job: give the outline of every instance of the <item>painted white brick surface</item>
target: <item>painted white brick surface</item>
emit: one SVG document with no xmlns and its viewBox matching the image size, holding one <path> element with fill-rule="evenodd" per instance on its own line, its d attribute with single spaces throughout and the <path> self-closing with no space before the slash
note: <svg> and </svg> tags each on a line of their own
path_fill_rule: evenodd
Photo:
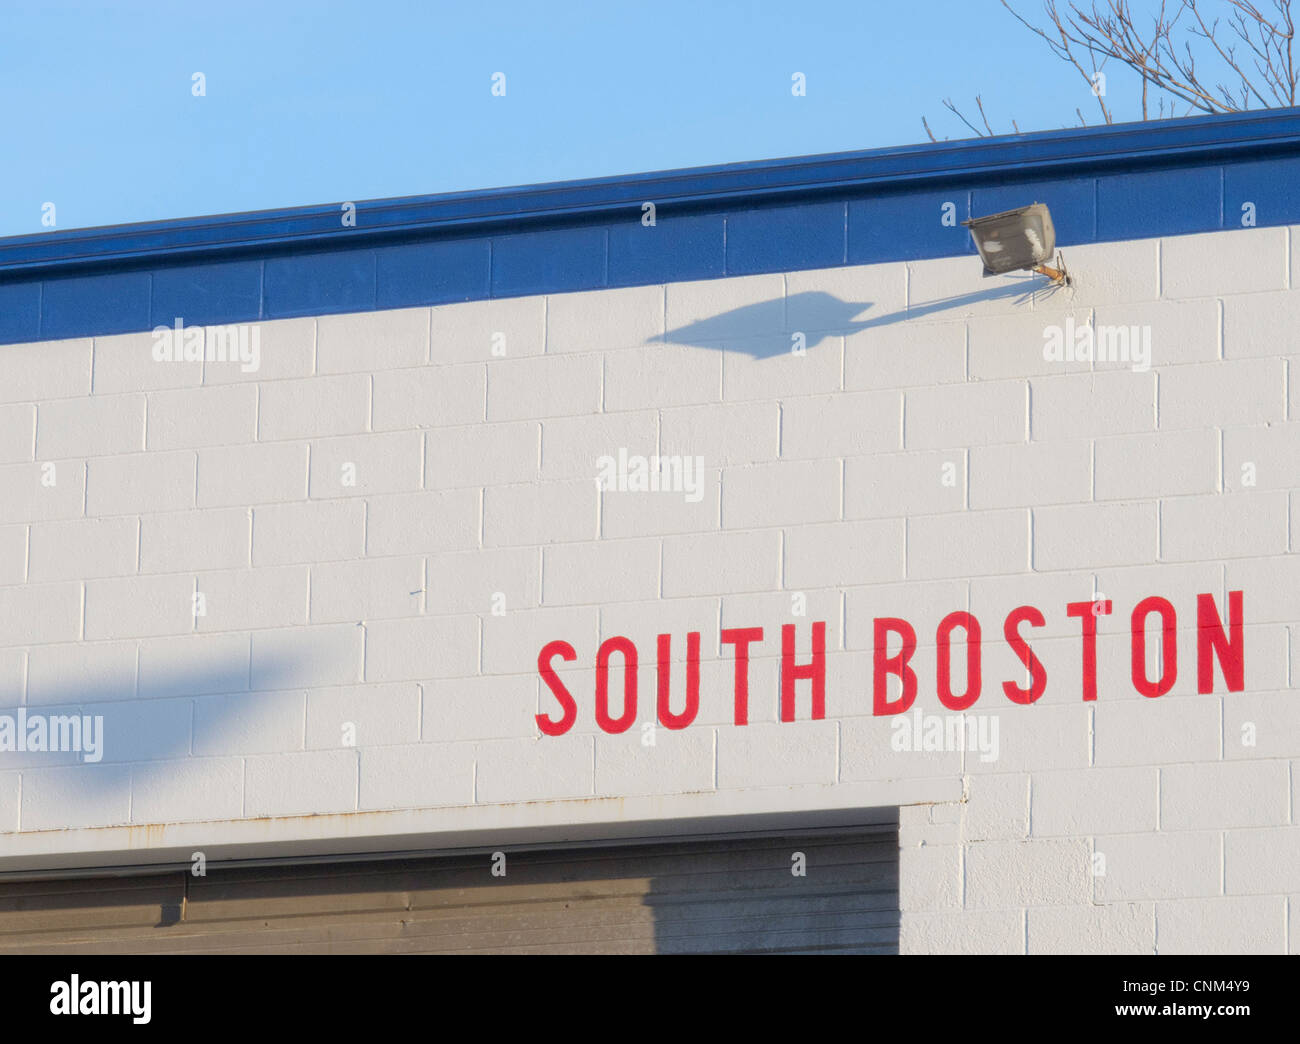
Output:
<svg viewBox="0 0 1300 1044">
<path fill-rule="evenodd" d="M 431 351 L 429 360 L 432 364 L 482 362 L 497 358 L 517 358 L 541 354 L 545 347 L 545 328 L 548 299 L 544 297 L 524 297 L 504 300 L 487 300 L 437 307 L 431 310 Z"/>
<path fill-rule="evenodd" d="M 247 567 L 250 563 L 251 520 L 249 508 L 238 507 L 226 509 L 215 509 L 145 515 L 140 518 L 139 551 L 139 571 L 146 574 L 182 572 L 192 570 L 230 569 Z"/>
<path fill-rule="evenodd" d="M 1083 438 L 1152 431 L 1156 422 L 1156 374 L 1117 370 L 1035 378 L 1030 381 L 1031 397 L 1030 419 L 1031 437 L 1034 441 L 1048 441 L 1063 438 Z"/>
<path fill-rule="evenodd" d="M 371 399 L 371 379 L 368 373 L 291 381 L 269 382 L 261 389 L 258 397 L 257 430 L 259 439 L 269 441 L 358 434 L 366 431 L 369 419 Z"/>
<path fill-rule="evenodd" d="M 184 449 L 215 445 L 237 445 L 250 443 L 257 437 L 258 391 L 257 386 L 246 384 L 226 387 L 154 392 L 148 396 L 147 421 L 147 448 L 151 450 Z"/>
<path fill-rule="evenodd" d="M 197 505 L 203 508 L 259 505 L 265 503 L 302 501 L 307 495 L 308 446 L 301 443 L 270 443 L 239 447 L 224 447 L 199 450 L 198 458 Z"/>
<path fill-rule="evenodd" d="M 317 321 L 313 318 L 300 318 L 260 324 L 260 368 L 246 371 L 242 365 L 216 364 L 204 366 L 202 383 L 205 387 L 238 383 L 261 383 L 275 380 L 307 377 L 313 374 L 317 335 Z"/>
<path fill-rule="evenodd" d="M 1069 248 L 1074 295 L 991 293 L 971 258 L 955 258 L 260 323 L 262 367 L 153 362 L 147 333 L 0 348 L 0 707 L 103 714 L 105 756 L 0 752 L 0 833 L 19 846 L 26 835 L 190 823 L 221 833 L 254 818 L 287 842 L 298 816 L 453 810 L 465 827 L 544 814 L 559 828 L 601 798 L 780 813 L 875 785 L 901 806 L 902 949 L 911 952 L 1300 951 L 1300 701 L 1300 537 L 1300 290 L 1290 284 L 1300 228 L 1250 230 Z M 936 693 L 940 620 L 969 610 L 982 625 L 982 691 L 965 722 L 997 721 L 997 757 L 971 749 L 897 750 L 897 718 L 872 714 L 874 617 L 904 618 L 916 631 L 917 709 L 944 718 Z M 1198 691 L 1196 596 L 1245 592 L 1245 691 Z M 1178 613 L 1176 677 L 1168 694 L 1146 698 L 1131 683 L 1130 613 L 1147 596 L 1167 597 Z M 1074 322 L 1151 329 L 1152 365 L 1045 357 L 1046 327 Z M 597 649 L 614 635 L 635 643 L 637 709 L 625 732 L 610 736 L 596 724 Z M 620 455 L 702 458 L 698 492 L 597 487 L 598 460 Z M 700 712 L 695 724 L 642 741 L 657 703 L 656 636 L 671 635 L 670 706 L 684 706 L 689 632 L 700 632 Z M 797 666 L 810 663 L 813 621 L 826 623 L 826 720 L 812 722 L 812 681 L 795 681 L 795 721 L 780 721 L 782 625 L 794 625 Z M 1010 704 L 1001 683 L 1028 679 L 1002 632 L 1007 613 L 1024 604 L 1042 609 L 1044 626 L 1021 631 L 1048 669 L 1048 688 L 1033 707 Z M 1080 624 L 1064 607 L 1097 597 L 1114 603 L 1097 621 L 1097 701 L 1083 700 Z M 567 735 L 541 733 L 561 709 L 537 668 L 549 642 L 569 643 L 575 657 L 551 660 L 577 707 Z M 749 648 L 749 725 L 734 725 L 735 638 L 725 628 L 762 628 Z M 953 693 L 965 690 L 966 634 L 958 628 L 951 649 Z M 623 659 L 613 655 L 608 674 L 610 714 L 624 708 Z M 1155 618 L 1148 625 L 1147 674 L 1163 671 Z"/>
<path fill-rule="evenodd" d="M 473 801 L 475 744 L 451 744 L 423 743 L 398 746 L 369 746 L 361 753 L 359 807 L 365 809 L 424 807 L 443 805 L 464 805 Z"/>
<path fill-rule="evenodd" d="M 361 501 L 315 501 L 261 506 L 252 509 L 252 561 L 259 567 L 305 562 L 346 560 L 361 556 L 365 548 L 366 504 Z M 302 540 L 303 533 L 311 533 L 310 540 Z M 217 513 L 208 511 L 208 518 L 214 517 Z"/>
<path fill-rule="evenodd" d="M 126 576 L 136 573 L 139 539 L 139 521 L 133 517 L 77 520 L 34 524 L 31 528 L 27 551 L 28 577 L 32 582 Z"/>
<path fill-rule="evenodd" d="M 56 459 L 123 454 L 144 449 L 146 397 L 137 394 L 94 396 L 83 399 L 70 399 L 42 404 L 37 410 L 36 453 L 38 459 Z"/>
<path fill-rule="evenodd" d="M 34 457 L 34 443 L 36 410 L 34 405 L 12 405 L 0 406 L 0 464 L 7 464 L 31 461 Z"/>
<path fill-rule="evenodd" d="M 0 356 L 0 401 L 8 403 L 41 402 L 71 397 L 83 398 L 91 393 L 92 340 L 83 339 L 10 346 Z"/>
</svg>

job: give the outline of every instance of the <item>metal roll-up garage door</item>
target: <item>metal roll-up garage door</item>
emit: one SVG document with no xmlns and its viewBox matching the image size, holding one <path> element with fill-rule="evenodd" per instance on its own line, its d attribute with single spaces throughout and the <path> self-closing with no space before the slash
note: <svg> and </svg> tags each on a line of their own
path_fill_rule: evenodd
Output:
<svg viewBox="0 0 1300 1044">
<path fill-rule="evenodd" d="M 898 952 L 897 831 L 876 829 L 851 833 L 718 837 L 714 839 L 505 851 L 504 876 L 493 876 L 493 853 L 236 867 L 213 866 L 198 879 L 184 870 L 115 876 L 0 882 L 0 953 L 57 953 L 301 952 L 306 953 L 683 953 Z"/>
</svg>

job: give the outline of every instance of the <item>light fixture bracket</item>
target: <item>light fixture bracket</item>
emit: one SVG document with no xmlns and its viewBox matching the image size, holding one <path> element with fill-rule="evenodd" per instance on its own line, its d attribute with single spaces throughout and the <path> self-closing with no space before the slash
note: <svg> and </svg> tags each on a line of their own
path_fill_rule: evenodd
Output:
<svg viewBox="0 0 1300 1044">
<path fill-rule="evenodd" d="M 1068 287 L 1072 285 L 1072 281 L 1064 264 L 1059 250 L 1056 255 L 1055 268 L 1042 263 L 1036 266 L 1031 270 L 1047 277 L 1053 285 Z"/>
</svg>

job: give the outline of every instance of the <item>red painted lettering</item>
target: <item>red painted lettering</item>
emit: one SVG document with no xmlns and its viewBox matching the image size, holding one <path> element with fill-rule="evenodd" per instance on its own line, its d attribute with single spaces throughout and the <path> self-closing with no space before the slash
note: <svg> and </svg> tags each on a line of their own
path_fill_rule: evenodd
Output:
<svg viewBox="0 0 1300 1044">
<path fill-rule="evenodd" d="M 911 707 L 917 692 L 917 678 L 915 672 L 908 664 L 916 648 L 916 633 L 907 621 L 900 618 L 875 618 L 874 623 L 873 712 L 876 716 L 904 713 Z M 889 701 L 887 676 L 891 674 L 901 678 L 902 692 L 898 700 Z M 902 649 L 894 656 L 887 656 L 888 637 L 892 633 L 902 637 Z"/>
<path fill-rule="evenodd" d="M 1198 594 L 1197 599 L 1197 659 L 1198 693 L 1205 694 L 1213 692 L 1213 666 L 1212 655 L 1217 656 L 1229 692 L 1241 692 L 1244 687 L 1243 591 L 1230 591 L 1228 612 L 1230 639 L 1225 632 L 1212 594 Z"/>
<path fill-rule="evenodd" d="M 577 655 L 571 644 L 558 639 L 545 645 L 538 655 L 538 670 L 542 679 L 561 705 L 562 715 L 557 721 L 541 714 L 534 716 L 541 733 L 552 736 L 562 735 L 571 728 L 577 718 L 577 707 L 576 702 L 551 665 L 551 661 L 557 656 L 566 661 L 576 660 Z"/>
<path fill-rule="evenodd" d="M 1132 681 L 1136 690 L 1146 697 L 1153 698 L 1158 697 L 1169 691 L 1177 677 L 1176 614 L 1174 608 L 1165 598 L 1149 597 L 1139 602 L 1133 611 L 1131 619 L 1131 667 Z M 1145 626 L 1148 615 L 1154 612 L 1161 616 L 1163 628 L 1162 643 L 1162 676 L 1154 683 L 1148 679 L 1146 673 L 1146 639 Z"/>
<path fill-rule="evenodd" d="M 1028 668 L 1030 676 L 1030 687 L 1025 689 L 1010 681 L 1003 682 L 1004 692 L 1013 703 L 1025 705 L 1032 704 L 1043 695 L 1046 685 L 1046 669 L 1025 640 L 1019 634 L 1020 625 L 1027 622 L 1033 627 L 1041 627 L 1045 625 L 1044 615 L 1036 608 L 1028 605 L 1017 607 L 1008 615 L 1004 623 L 1004 637 L 1021 662 Z M 1094 655 L 1093 676 L 1093 695 L 1095 699 L 1095 659 Z M 1095 618 L 1093 623 L 1095 635 Z"/>
<path fill-rule="evenodd" d="M 977 618 L 966 612 L 958 611 L 950 614 L 941 621 L 936 633 L 937 649 L 937 695 L 942 705 L 953 711 L 965 711 L 977 701 L 981 692 L 981 631 Z M 959 626 L 966 630 L 967 678 L 965 693 L 959 697 L 953 694 L 951 687 L 951 632 Z"/>
<path fill-rule="evenodd" d="M 721 630 L 720 637 L 722 644 L 735 644 L 734 721 L 736 725 L 748 725 L 748 684 L 749 644 L 763 640 L 763 628 L 734 628 Z"/>
<path fill-rule="evenodd" d="M 670 708 L 671 636 L 663 633 L 658 636 L 657 659 L 658 680 L 657 699 L 658 720 L 666 727 L 675 730 L 686 728 L 696 719 L 699 707 L 700 652 L 701 632 L 689 632 L 687 636 L 687 676 L 685 709 L 679 714 L 673 713 Z"/>
<path fill-rule="evenodd" d="M 812 720 L 822 720 L 825 715 L 825 621 L 813 622 L 812 633 L 812 659 L 808 664 L 795 665 L 795 625 L 787 624 L 782 626 L 781 692 L 780 696 L 781 720 L 786 722 L 795 721 L 795 683 L 797 679 L 806 679 L 812 682 Z"/>
<path fill-rule="evenodd" d="M 605 640 L 598 649 L 596 664 L 596 692 L 595 713 L 598 726 L 608 733 L 621 733 L 629 729 L 636 717 L 637 705 L 637 652 L 634 644 L 628 638 L 617 636 Z M 624 663 L 624 681 L 623 714 L 616 720 L 610 716 L 608 687 L 609 659 L 616 652 L 622 655 Z"/>
</svg>

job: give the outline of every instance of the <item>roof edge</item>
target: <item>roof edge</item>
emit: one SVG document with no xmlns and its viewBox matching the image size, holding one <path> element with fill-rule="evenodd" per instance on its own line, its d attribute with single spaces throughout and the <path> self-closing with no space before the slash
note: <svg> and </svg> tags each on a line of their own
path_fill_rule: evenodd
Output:
<svg viewBox="0 0 1300 1044">
<path fill-rule="evenodd" d="M 644 202 L 704 211 L 801 200 L 829 194 L 880 193 L 941 181 L 1036 177 L 1233 159 L 1240 161 L 1281 152 L 1300 154 L 1300 107 L 1041 132 L 483 190 L 355 202 L 355 225 L 343 225 L 341 203 L 41 233 L 0 239 L 0 279 L 35 277 L 101 266 L 191 262 L 254 252 L 347 248 L 411 237 L 453 237 L 593 221 L 632 209 L 638 212 Z"/>
</svg>

